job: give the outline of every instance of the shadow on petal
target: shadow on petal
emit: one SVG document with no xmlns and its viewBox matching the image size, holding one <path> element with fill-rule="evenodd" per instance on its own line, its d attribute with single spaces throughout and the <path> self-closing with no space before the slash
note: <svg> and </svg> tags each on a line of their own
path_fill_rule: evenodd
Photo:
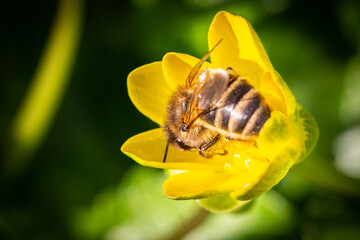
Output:
<svg viewBox="0 0 360 240">
<path fill-rule="evenodd" d="M 265 98 L 269 105 L 275 110 L 281 111 L 288 116 L 295 114 L 296 108 L 296 102 L 295 98 L 293 94 L 285 82 L 280 75 L 275 71 L 271 71 L 269 72 L 265 72 L 262 78 L 260 88 L 261 93 Z"/>
</svg>

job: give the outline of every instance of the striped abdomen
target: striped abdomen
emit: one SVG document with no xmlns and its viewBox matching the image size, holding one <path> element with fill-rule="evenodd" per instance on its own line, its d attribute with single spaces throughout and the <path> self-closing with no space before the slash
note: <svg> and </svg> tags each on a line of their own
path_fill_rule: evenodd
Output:
<svg viewBox="0 0 360 240">
<path fill-rule="evenodd" d="M 232 81 L 226 89 L 216 104 L 217 108 L 202 116 L 202 120 L 211 125 L 228 133 L 231 138 L 242 139 L 247 139 L 259 134 L 262 127 L 269 118 L 270 116 L 270 111 L 263 98 L 257 90 L 249 84 L 248 84 L 246 80 L 239 77 L 237 79 Z"/>
</svg>

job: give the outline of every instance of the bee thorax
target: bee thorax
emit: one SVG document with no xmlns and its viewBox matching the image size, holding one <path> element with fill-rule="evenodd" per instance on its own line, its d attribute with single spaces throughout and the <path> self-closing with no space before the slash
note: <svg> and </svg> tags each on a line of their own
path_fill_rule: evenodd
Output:
<svg viewBox="0 0 360 240">
<path fill-rule="evenodd" d="M 209 68 L 204 68 L 199 75 L 199 83 L 201 83 L 205 81 L 209 81 L 211 77 L 212 78 L 219 79 L 219 78 L 228 79 L 229 79 L 229 75 L 227 71 L 223 69 L 219 68 L 215 69 Z"/>
</svg>

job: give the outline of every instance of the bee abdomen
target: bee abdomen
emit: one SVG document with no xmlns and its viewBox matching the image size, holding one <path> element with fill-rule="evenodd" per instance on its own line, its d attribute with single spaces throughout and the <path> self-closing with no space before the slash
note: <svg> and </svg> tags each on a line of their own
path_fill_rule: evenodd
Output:
<svg viewBox="0 0 360 240">
<path fill-rule="evenodd" d="M 261 103 L 261 99 L 257 92 L 253 87 L 244 97 L 244 99 L 240 99 L 236 104 L 232 110 L 229 117 L 229 123 L 226 130 L 233 133 L 242 133 L 248 123 L 250 119 L 259 108 Z"/>
<path fill-rule="evenodd" d="M 239 135 L 243 138 L 251 137 L 258 134 L 265 123 L 270 116 L 270 111 L 263 98 L 257 90 L 247 83 L 245 79 L 238 78 L 230 85 L 221 98 L 218 104 L 220 107 L 216 110 L 204 115 L 203 120 L 212 125 L 225 131 Z"/>
<path fill-rule="evenodd" d="M 228 122 L 229 118 L 229 114 L 235 104 L 253 87 L 245 82 L 245 80 L 241 81 L 240 79 L 231 82 L 229 86 L 217 104 L 217 106 L 224 106 L 228 109 L 221 108 L 213 110 L 203 116 L 203 120 L 210 124 L 223 129 L 227 129 Z M 219 116 L 223 116 L 220 119 Z"/>
<path fill-rule="evenodd" d="M 270 117 L 270 111 L 268 107 L 268 106 L 263 103 L 259 106 L 259 107 L 253 114 L 247 123 L 242 133 L 247 136 L 251 136 L 256 135 L 258 134 L 265 123 Z"/>
</svg>

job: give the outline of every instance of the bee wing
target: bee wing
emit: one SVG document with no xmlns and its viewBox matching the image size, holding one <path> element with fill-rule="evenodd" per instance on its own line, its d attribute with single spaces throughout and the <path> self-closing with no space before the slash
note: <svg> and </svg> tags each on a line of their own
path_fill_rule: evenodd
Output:
<svg viewBox="0 0 360 240">
<path fill-rule="evenodd" d="M 219 74 L 213 74 L 207 78 L 209 79 L 196 90 L 198 90 L 195 96 L 197 96 L 198 100 L 197 101 L 197 106 L 198 110 L 208 110 L 215 107 L 218 103 L 223 94 L 226 90 L 228 86 L 229 82 L 229 75 Z"/>
<path fill-rule="evenodd" d="M 200 61 L 194 66 L 189 74 L 185 84 L 186 87 L 193 87 L 196 81 L 195 80 L 197 77 L 201 67 L 203 64 L 209 57 L 212 51 L 219 45 L 222 40 L 221 38 L 210 51 L 202 57 Z"/>
<path fill-rule="evenodd" d="M 198 88 L 196 95 L 199 99 L 198 98 L 197 104 L 198 112 L 206 112 L 204 114 L 224 107 L 228 104 L 231 104 L 226 101 L 220 100 L 224 97 L 224 93 L 233 81 L 239 78 L 239 74 L 232 68 L 228 67 L 226 71 L 217 69 L 206 69 L 202 74 L 209 76 L 202 76 L 201 78 L 207 79 L 202 86 Z M 209 74 L 206 72 L 210 72 Z"/>
<path fill-rule="evenodd" d="M 194 90 L 186 116 L 186 118 L 184 118 L 186 126 L 189 128 L 198 118 L 211 111 L 219 107 L 218 104 L 223 94 L 226 90 L 228 86 L 230 79 L 230 75 L 222 70 L 217 70 L 207 69 L 201 74 L 205 74 L 201 77 L 202 79 Z"/>
</svg>

